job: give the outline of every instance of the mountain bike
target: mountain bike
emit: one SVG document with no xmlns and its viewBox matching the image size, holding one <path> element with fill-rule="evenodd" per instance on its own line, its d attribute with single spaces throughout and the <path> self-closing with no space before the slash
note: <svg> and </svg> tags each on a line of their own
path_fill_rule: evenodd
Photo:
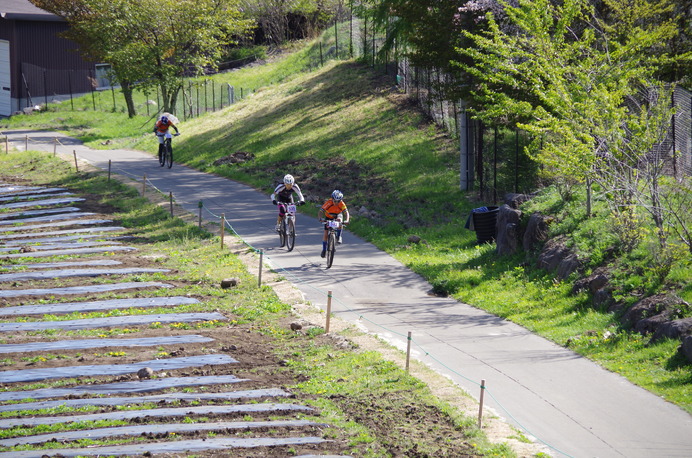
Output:
<svg viewBox="0 0 692 458">
<path fill-rule="evenodd" d="M 280 213 L 284 213 L 284 216 L 280 225 L 279 229 L 280 247 L 286 247 L 289 252 L 293 250 L 295 245 L 295 224 L 296 204 L 279 202 L 278 205 Z"/>
<path fill-rule="evenodd" d="M 159 144 L 159 150 L 158 154 L 160 166 L 163 167 L 165 164 L 169 169 L 172 167 L 173 163 L 172 138 L 166 137 L 164 140 L 164 142 Z M 178 137 L 179 132 L 173 135 Z"/>
<path fill-rule="evenodd" d="M 337 240 L 337 230 L 346 225 L 339 220 L 328 220 L 324 223 L 328 231 L 327 244 L 326 254 L 327 268 L 329 268 L 332 266 L 336 250 Z"/>
</svg>

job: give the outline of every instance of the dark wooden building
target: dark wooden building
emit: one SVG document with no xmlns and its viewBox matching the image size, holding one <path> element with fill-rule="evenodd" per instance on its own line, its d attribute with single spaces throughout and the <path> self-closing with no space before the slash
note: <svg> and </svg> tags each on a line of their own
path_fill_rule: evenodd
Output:
<svg viewBox="0 0 692 458">
<path fill-rule="evenodd" d="M 98 65 L 81 59 L 76 43 L 58 36 L 69 27 L 64 20 L 35 6 L 27 0 L 0 0 L 0 116 L 8 116 L 15 112 L 25 108 L 68 98 L 72 95 L 83 94 L 99 88 Z"/>
</svg>

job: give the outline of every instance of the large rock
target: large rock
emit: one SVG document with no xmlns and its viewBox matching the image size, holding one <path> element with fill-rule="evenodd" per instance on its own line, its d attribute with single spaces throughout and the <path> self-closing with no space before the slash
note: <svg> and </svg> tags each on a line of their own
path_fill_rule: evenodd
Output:
<svg viewBox="0 0 692 458">
<path fill-rule="evenodd" d="M 679 350 L 682 354 L 688 361 L 692 363 L 692 336 L 685 336 L 682 341 L 682 343 L 680 347 L 679 346 Z"/>
<path fill-rule="evenodd" d="M 564 238 L 556 238 L 547 242 L 539 255 L 537 263 L 538 267 L 552 272 L 556 272 L 558 278 L 564 279 L 581 267 L 581 263 L 578 258 L 564 243 Z"/>
<path fill-rule="evenodd" d="M 692 317 L 665 322 L 658 327 L 652 337 L 652 341 L 657 341 L 664 338 L 677 339 L 682 339 L 692 334 Z"/>
<path fill-rule="evenodd" d="M 682 303 L 682 299 L 674 295 L 659 294 L 645 298 L 638 302 L 628 309 L 626 313 L 622 316 L 621 321 L 625 326 L 634 328 L 639 321 L 659 315 L 664 312 L 672 310 Z"/>
<path fill-rule="evenodd" d="M 509 206 L 510 208 L 515 209 L 519 209 L 520 205 L 529 200 L 533 198 L 536 194 L 527 194 L 507 193 L 504 197 L 505 204 Z"/>
<path fill-rule="evenodd" d="M 510 255 L 516 253 L 518 248 L 519 234 L 519 225 L 522 213 L 521 211 L 511 208 L 506 204 L 501 206 L 498 213 L 496 229 L 497 229 L 496 244 L 496 250 L 499 255 Z"/>
<path fill-rule="evenodd" d="M 526 230 L 523 237 L 523 247 L 524 251 L 529 252 L 536 250 L 540 245 L 547 240 L 548 236 L 549 225 L 553 220 L 554 218 L 545 216 L 538 213 L 534 213 L 529 218 Z"/>
<path fill-rule="evenodd" d="M 614 300 L 611 289 L 607 287 L 604 287 L 597 290 L 593 295 L 593 299 L 592 303 L 594 309 L 599 310 L 610 310 L 614 304 Z"/>
<path fill-rule="evenodd" d="M 664 324 L 669 322 L 671 317 L 671 313 L 669 311 L 665 311 L 657 315 L 637 321 L 634 327 L 634 330 L 642 335 L 655 334 L 659 327 Z"/>
<path fill-rule="evenodd" d="M 572 291 L 573 294 L 577 294 L 582 291 L 588 291 L 593 294 L 605 287 L 608 282 L 608 278 L 605 269 L 597 268 L 590 276 L 577 280 L 574 284 Z"/>
</svg>

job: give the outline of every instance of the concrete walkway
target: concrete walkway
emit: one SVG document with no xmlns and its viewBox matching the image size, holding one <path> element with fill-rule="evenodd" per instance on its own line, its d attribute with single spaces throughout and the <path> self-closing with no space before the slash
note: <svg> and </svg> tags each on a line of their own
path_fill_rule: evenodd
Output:
<svg viewBox="0 0 692 458">
<path fill-rule="evenodd" d="M 278 247 L 278 237 L 273 231 L 276 209 L 269 200 L 269 188 L 262 193 L 233 181 L 200 172 L 175 164 L 172 169 L 161 168 L 152 153 L 124 150 L 92 150 L 61 134 L 20 131 L 5 131 L 14 147 L 23 151 L 27 134 L 30 150 L 56 151 L 72 159 L 74 150 L 78 158 L 106 170 L 111 160 L 112 171 L 141 181 L 143 174 L 163 193 L 173 192 L 176 202 L 194 214 L 198 214 L 198 201 L 204 201 L 204 219 L 217 221 L 222 212 L 236 232 L 249 244 L 265 253 L 265 258 L 297 285 L 309 301 L 325 309 L 327 291 L 333 291 L 333 312 L 345 319 L 358 322 L 404 350 L 408 331 L 412 332 L 414 356 L 449 377 L 477 397 L 481 380 L 486 380 L 486 404 L 525 433 L 547 445 L 554 456 L 592 457 L 692 457 L 692 415 L 572 352 L 534 335 L 521 327 L 454 300 L 429 296 L 430 285 L 390 256 L 349 233 L 344 234 L 344 244 L 338 248 L 333 267 L 329 270 L 319 255 L 321 248 L 321 228 L 314 218 L 298 215 L 296 248 L 290 253 Z M 56 136 L 60 144 L 54 146 Z"/>
</svg>

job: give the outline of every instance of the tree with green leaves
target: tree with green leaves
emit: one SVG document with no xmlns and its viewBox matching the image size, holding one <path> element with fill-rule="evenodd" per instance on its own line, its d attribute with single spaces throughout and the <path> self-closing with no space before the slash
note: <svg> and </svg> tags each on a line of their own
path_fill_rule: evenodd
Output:
<svg viewBox="0 0 692 458">
<path fill-rule="evenodd" d="M 386 32 L 386 39 L 379 52 L 384 54 L 394 51 L 408 59 L 411 65 L 419 69 L 440 72 L 450 77 L 448 85 L 441 82 L 435 86 L 436 92 L 441 93 L 452 101 L 466 96 L 465 85 L 467 75 L 452 65 L 452 61 L 460 58 L 459 54 L 455 51 L 455 47 L 470 44 L 461 31 L 475 28 L 472 16 L 460 13 L 459 3 L 430 0 L 366 0 L 361 3 L 360 15 L 367 17 L 371 17 L 375 25 Z"/>
<path fill-rule="evenodd" d="M 253 19 L 257 24 L 258 38 L 264 43 L 277 45 L 282 44 L 290 40 L 300 39 L 313 36 L 323 29 L 334 19 L 343 6 L 343 0 L 241 0 L 246 16 Z"/>
<path fill-rule="evenodd" d="M 135 114 L 131 93 L 133 85 L 145 88 L 157 87 L 161 92 L 163 101 L 162 111 L 174 112 L 176 103 L 184 78 L 203 74 L 208 69 L 216 66 L 224 46 L 234 42 L 251 28 L 253 22 L 243 17 L 237 0 L 31 0 L 35 5 L 65 19 L 71 26 L 65 35 L 80 45 L 82 52 L 90 59 L 111 64 L 113 73 L 119 82 L 128 101 L 128 110 L 131 117 Z"/>
<path fill-rule="evenodd" d="M 624 225 L 631 217 L 630 209 L 638 202 L 649 211 L 659 229 L 660 246 L 665 246 L 664 218 L 666 213 L 661 207 L 660 182 L 665 164 L 650 153 L 665 139 L 671 114 L 669 89 L 653 77 L 660 66 L 682 57 L 650 52 L 675 36 L 678 31 L 673 20 L 656 20 L 672 9 L 672 2 L 639 0 L 618 4 L 618 11 L 610 11 L 613 18 L 638 16 L 639 20 L 631 20 L 625 29 L 602 19 L 589 0 L 522 0 L 516 8 L 500 0 L 512 28 L 501 28 L 491 14 L 487 16 L 488 30 L 480 33 L 465 32 L 474 46 L 457 49 L 461 56 L 472 61 L 460 60 L 457 65 L 474 77 L 474 115 L 485 122 L 514 124 L 532 134 L 533 140 L 528 148 L 529 154 L 557 179 L 569 178 L 589 183 L 596 180 L 606 195 L 614 213 Z M 656 8 L 642 8 L 643 3 L 655 4 Z M 642 167 L 642 163 L 655 164 L 654 168 Z"/>
</svg>

